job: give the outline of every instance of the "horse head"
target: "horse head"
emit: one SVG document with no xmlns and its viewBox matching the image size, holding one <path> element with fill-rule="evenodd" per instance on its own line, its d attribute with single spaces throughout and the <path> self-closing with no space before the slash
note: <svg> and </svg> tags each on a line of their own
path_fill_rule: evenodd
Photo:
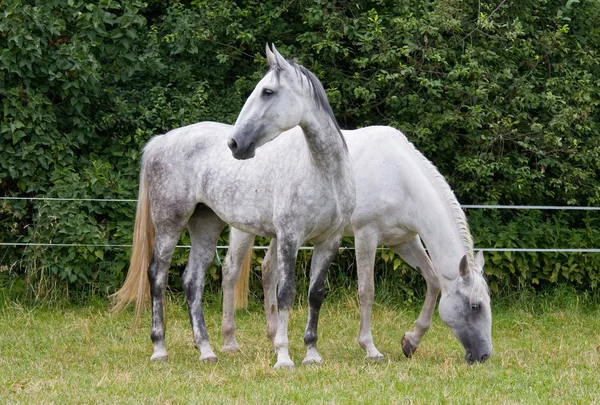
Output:
<svg viewBox="0 0 600 405">
<path fill-rule="evenodd" d="M 304 112 L 305 87 L 302 82 L 303 73 L 299 65 L 286 61 L 273 45 L 271 50 L 267 44 L 266 53 L 270 67 L 269 71 L 257 85 L 245 103 L 237 119 L 228 141 L 228 145 L 235 159 L 248 159 L 253 157 L 257 148 L 277 137 L 283 132 L 301 123 Z"/>
<path fill-rule="evenodd" d="M 466 255 L 462 257 L 459 266 L 459 277 L 447 288 L 442 293 L 439 306 L 439 313 L 441 318 L 450 328 L 465 349 L 465 358 L 469 363 L 486 361 L 490 357 L 492 350 L 491 330 L 492 318 L 489 292 L 486 281 L 483 277 L 484 258 L 481 250 L 474 259 L 474 268 L 470 267 Z"/>
</svg>

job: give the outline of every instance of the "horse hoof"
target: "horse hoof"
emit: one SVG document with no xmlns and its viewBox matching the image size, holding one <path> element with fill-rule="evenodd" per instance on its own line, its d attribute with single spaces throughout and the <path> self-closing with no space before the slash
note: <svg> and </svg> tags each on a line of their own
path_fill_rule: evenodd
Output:
<svg viewBox="0 0 600 405">
<path fill-rule="evenodd" d="M 376 354 L 372 355 L 368 355 L 366 356 L 366 360 L 374 362 L 380 362 L 384 360 L 385 359 L 384 355 L 378 352 Z"/>
<path fill-rule="evenodd" d="M 159 361 L 163 361 L 168 359 L 168 356 L 166 352 L 161 352 L 157 353 L 154 353 L 149 360 L 158 362 Z"/>
<path fill-rule="evenodd" d="M 201 355 L 200 357 L 200 361 L 203 362 L 217 362 L 218 360 L 217 356 L 213 354 L 209 354 L 207 355 Z"/>
<path fill-rule="evenodd" d="M 274 365 L 274 369 L 292 369 L 294 368 L 294 364 L 291 360 L 289 361 L 279 361 Z"/>
<path fill-rule="evenodd" d="M 401 343 L 403 352 L 404 354 L 407 358 L 411 358 L 417 349 L 417 347 L 415 346 L 410 342 L 405 334 L 402 339 Z"/>
<path fill-rule="evenodd" d="M 236 343 L 235 345 L 225 345 L 221 350 L 222 352 L 229 353 L 234 353 L 239 351 L 239 347 Z"/>
<path fill-rule="evenodd" d="M 322 363 L 322 359 L 320 356 L 312 357 L 307 356 L 303 361 L 303 364 L 308 364 L 306 365 L 315 364 L 320 364 Z"/>
</svg>

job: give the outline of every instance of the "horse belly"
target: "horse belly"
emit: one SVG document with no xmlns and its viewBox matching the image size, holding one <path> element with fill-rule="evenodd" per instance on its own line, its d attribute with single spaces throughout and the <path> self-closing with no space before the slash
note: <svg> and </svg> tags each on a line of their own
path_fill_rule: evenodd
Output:
<svg viewBox="0 0 600 405">
<path fill-rule="evenodd" d="M 387 228 L 382 232 L 381 236 L 380 243 L 389 246 L 393 246 L 397 245 L 413 240 L 417 233 L 398 227 L 394 227 L 392 228 Z"/>
<path fill-rule="evenodd" d="M 377 239 L 378 244 L 398 244 L 411 239 L 415 234 L 406 219 L 402 188 L 397 183 L 382 175 L 375 175 L 368 179 L 363 175 L 357 175 L 357 203 L 349 226 L 344 227 L 344 236 L 352 236 L 366 232 Z"/>
<path fill-rule="evenodd" d="M 245 232 L 267 237 L 276 237 L 276 232 L 273 220 L 273 215 L 271 210 L 252 204 L 237 204 L 234 202 L 226 205 L 222 202 L 211 207 L 220 218 L 228 224 Z"/>
</svg>

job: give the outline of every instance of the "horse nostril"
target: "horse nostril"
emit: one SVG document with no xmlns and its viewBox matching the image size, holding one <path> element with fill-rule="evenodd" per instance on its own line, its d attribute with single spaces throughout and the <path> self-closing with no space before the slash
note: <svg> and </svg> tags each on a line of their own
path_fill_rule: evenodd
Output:
<svg viewBox="0 0 600 405">
<path fill-rule="evenodd" d="M 482 362 L 484 362 L 488 360 L 490 356 L 489 354 L 484 354 L 480 357 L 479 361 Z"/>
<path fill-rule="evenodd" d="M 235 152 L 238 148 L 237 142 L 232 138 L 230 138 L 228 142 L 228 146 L 232 152 Z"/>
</svg>

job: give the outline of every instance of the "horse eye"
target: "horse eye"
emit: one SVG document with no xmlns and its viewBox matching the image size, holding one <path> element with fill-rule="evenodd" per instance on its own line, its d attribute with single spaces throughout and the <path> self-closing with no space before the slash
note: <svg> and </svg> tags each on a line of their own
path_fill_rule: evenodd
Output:
<svg viewBox="0 0 600 405">
<path fill-rule="evenodd" d="M 273 90 L 266 88 L 264 90 L 263 88 L 262 95 L 267 97 L 271 96 L 274 92 Z"/>
<path fill-rule="evenodd" d="M 480 309 L 480 305 L 478 304 L 471 304 L 471 309 L 474 311 L 478 311 Z"/>
</svg>

